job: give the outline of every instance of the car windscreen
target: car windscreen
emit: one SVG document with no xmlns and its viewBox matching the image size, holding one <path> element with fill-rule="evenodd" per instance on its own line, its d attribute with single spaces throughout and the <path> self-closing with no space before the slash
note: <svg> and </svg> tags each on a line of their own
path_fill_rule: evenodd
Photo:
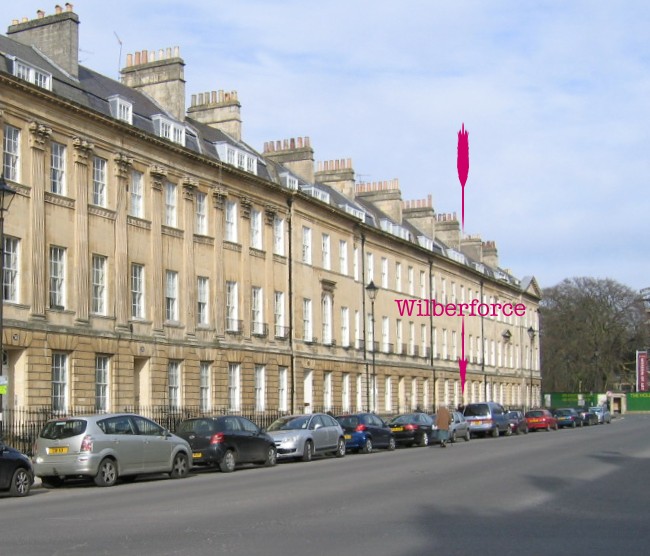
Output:
<svg viewBox="0 0 650 556">
<path fill-rule="evenodd" d="M 210 419 L 189 419 L 180 423 L 176 432 L 183 433 L 210 434 L 215 427 L 214 421 Z"/>
<path fill-rule="evenodd" d="M 306 429 L 309 421 L 309 416 L 302 416 L 294 417 L 288 416 L 290 417 L 284 417 L 276 420 L 268 427 L 267 431 L 271 432 L 285 430 Z"/>
<path fill-rule="evenodd" d="M 356 428 L 359 423 L 359 418 L 355 416 L 343 416 L 341 417 L 337 417 L 336 419 L 342 427 L 347 428 Z"/>
<path fill-rule="evenodd" d="M 84 433 L 86 429 L 87 423 L 84 419 L 66 419 L 62 420 L 51 421 L 46 424 L 40 434 L 41 439 L 42 438 L 53 440 L 70 438 Z"/>
<path fill-rule="evenodd" d="M 489 409 L 487 404 L 471 404 L 466 406 L 464 411 L 464 415 L 469 417 L 480 416 L 485 416 L 489 415 Z"/>
<path fill-rule="evenodd" d="M 526 417 L 540 417 L 544 416 L 544 412 L 542 411 L 530 411 L 526 413 Z"/>
<path fill-rule="evenodd" d="M 415 416 L 412 414 L 405 414 L 407 415 L 403 415 L 395 417 L 390 421 L 390 424 L 403 424 L 412 423 L 416 421 Z"/>
<path fill-rule="evenodd" d="M 561 408 L 560 410 L 556 410 L 555 414 L 559 416 L 567 416 L 572 415 L 572 412 L 570 410 L 566 409 L 562 410 Z"/>
</svg>

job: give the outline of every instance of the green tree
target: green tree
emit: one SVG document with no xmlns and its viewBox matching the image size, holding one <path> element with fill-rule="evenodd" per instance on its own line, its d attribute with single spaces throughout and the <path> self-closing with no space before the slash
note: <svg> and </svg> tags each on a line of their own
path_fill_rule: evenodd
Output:
<svg viewBox="0 0 650 556">
<path fill-rule="evenodd" d="M 649 338 L 646 311 L 641 294 L 613 280 L 582 277 L 566 279 L 559 284 L 544 290 L 540 307 L 542 378 L 544 391 L 586 391 L 601 392 L 617 388 L 622 383 L 634 383 L 635 351 L 646 346 Z"/>
</svg>

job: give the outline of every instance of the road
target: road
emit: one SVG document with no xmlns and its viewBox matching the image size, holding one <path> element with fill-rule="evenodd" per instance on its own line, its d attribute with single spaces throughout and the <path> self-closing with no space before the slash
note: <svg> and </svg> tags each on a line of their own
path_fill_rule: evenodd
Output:
<svg viewBox="0 0 650 556">
<path fill-rule="evenodd" d="M 201 471 L 182 481 L 154 477 L 105 489 L 83 484 L 52 490 L 37 488 L 25 499 L 0 498 L 0 555 L 243 555 L 345 554 L 385 556 L 454 555 L 543 555 L 644 554 L 650 544 L 647 473 L 650 468 L 650 415 L 617 418 L 612 424 L 494 439 L 475 439 L 448 447 L 413 448 L 333 459 L 318 459 L 310 463 L 283 463 L 271 469 L 247 468 L 228 474 Z"/>
</svg>

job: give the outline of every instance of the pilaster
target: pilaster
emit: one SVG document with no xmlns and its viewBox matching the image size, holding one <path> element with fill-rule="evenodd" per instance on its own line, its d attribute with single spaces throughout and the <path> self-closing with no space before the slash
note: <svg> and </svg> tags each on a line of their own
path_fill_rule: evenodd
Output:
<svg viewBox="0 0 650 556">
<path fill-rule="evenodd" d="M 45 149 L 52 133 L 51 128 L 34 121 L 29 124 L 29 142 L 31 157 L 31 185 L 32 189 L 31 204 L 32 246 L 31 250 L 32 264 L 32 305 L 31 318 L 45 319 L 46 293 L 46 285 L 45 262 L 47 258 L 45 242 L 45 209 L 44 200 L 46 175 L 45 170 Z"/>
<path fill-rule="evenodd" d="M 184 313 L 185 329 L 188 336 L 194 336 L 196 327 L 196 300 L 197 280 L 195 275 L 194 252 L 194 200 L 198 182 L 192 178 L 185 178 L 182 183 L 183 189 L 184 228 L 184 247 L 183 251 L 184 263 L 183 267 L 185 276 L 185 298 L 184 303 L 187 309 Z"/>
<path fill-rule="evenodd" d="M 116 321 L 115 325 L 117 329 L 127 329 L 129 317 L 128 254 L 127 217 L 128 176 L 133 160 L 121 153 L 117 153 L 113 156 L 116 185 L 116 208 L 115 231 L 115 301 Z"/>
<path fill-rule="evenodd" d="M 152 198 L 151 253 L 151 281 L 152 287 L 147 300 L 152 312 L 151 316 L 154 335 L 163 335 L 163 309 L 162 302 L 163 292 L 162 251 L 162 206 L 163 184 L 167 174 L 165 169 L 154 164 L 149 170 Z"/>
<path fill-rule="evenodd" d="M 93 148 L 93 144 L 82 138 L 76 137 L 73 140 L 74 177 L 76 200 L 75 207 L 76 211 L 75 224 L 75 254 L 74 283 L 77 311 L 76 322 L 83 325 L 89 322 L 89 285 L 88 220 L 88 160 Z"/>
</svg>

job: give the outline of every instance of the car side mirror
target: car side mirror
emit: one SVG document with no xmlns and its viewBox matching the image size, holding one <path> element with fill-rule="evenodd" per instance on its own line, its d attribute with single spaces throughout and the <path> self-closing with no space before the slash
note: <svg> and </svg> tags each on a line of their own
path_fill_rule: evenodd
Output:
<svg viewBox="0 0 650 556">
<path fill-rule="evenodd" d="M 322 427 L 323 426 L 319 423 L 317 423 L 316 425 L 315 423 L 314 430 L 316 430 Z"/>
</svg>

